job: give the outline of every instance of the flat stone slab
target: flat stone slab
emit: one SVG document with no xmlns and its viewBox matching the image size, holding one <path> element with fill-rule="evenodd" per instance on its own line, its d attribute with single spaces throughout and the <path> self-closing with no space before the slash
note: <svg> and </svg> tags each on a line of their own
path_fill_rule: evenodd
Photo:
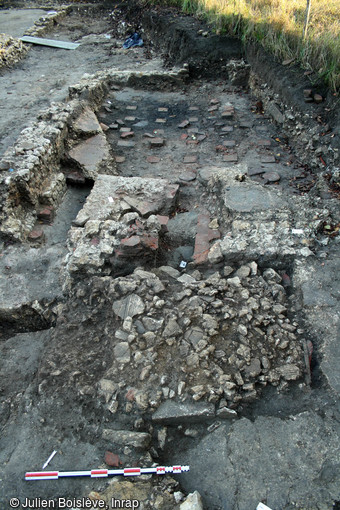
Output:
<svg viewBox="0 0 340 510">
<path fill-rule="evenodd" d="M 224 203 L 227 209 L 231 211 L 247 213 L 253 211 L 257 211 L 273 209 L 280 209 L 286 206 L 286 202 L 276 194 L 268 190 L 258 187 L 252 186 L 251 188 L 244 185 L 233 185 L 225 188 L 224 193 Z"/>
<path fill-rule="evenodd" d="M 100 133 L 79 144 L 69 151 L 68 155 L 81 169 L 84 176 L 91 179 L 95 180 L 100 173 L 114 173 L 114 167 L 110 151 L 110 147 L 104 134 Z"/>
<path fill-rule="evenodd" d="M 97 134 L 102 132 L 102 129 L 98 120 L 96 116 L 92 110 L 87 107 L 75 121 L 72 126 L 74 132 L 79 135 L 88 135 L 88 136 Z"/>
<path fill-rule="evenodd" d="M 215 409 L 213 404 L 203 402 L 191 403 L 193 402 L 184 403 L 180 403 L 168 400 L 161 404 L 157 411 L 152 416 L 152 421 L 160 423 L 179 423 L 199 421 L 211 418 L 215 416 Z"/>
<path fill-rule="evenodd" d="M 27 309 L 32 308 L 32 314 L 38 316 L 39 312 L 38 301 L 51 302 L 62 295 L 61 285 L 59 279 L 60 260 L 66 253 L 65 248 L 59 246 L 50 248 L 32 249 L 24 251 L 20 248 L 14 248 L 10 249 L 1 257 L 0 266 L 0 320 L 12 320 L 20 321 L 20 317 L 25 315 L 23 308 Z M 37 310 L 33 311 L 35 305 Z M 42 277 L 44 282 L 42 286 Z"/>
</svg>

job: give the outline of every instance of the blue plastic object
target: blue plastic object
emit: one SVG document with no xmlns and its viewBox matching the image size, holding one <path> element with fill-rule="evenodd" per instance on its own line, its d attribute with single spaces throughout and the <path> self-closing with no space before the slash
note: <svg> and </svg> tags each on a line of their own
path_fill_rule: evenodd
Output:
<svg viewBox="0 0 340 510">
<path fill-rule="evenodd" d="M 143 41 L 140 35 L 136 32 L 130 36 L 123 44 L 123 48 L 126 49 L 137 46 L 143 46 Z"/>
</svg>

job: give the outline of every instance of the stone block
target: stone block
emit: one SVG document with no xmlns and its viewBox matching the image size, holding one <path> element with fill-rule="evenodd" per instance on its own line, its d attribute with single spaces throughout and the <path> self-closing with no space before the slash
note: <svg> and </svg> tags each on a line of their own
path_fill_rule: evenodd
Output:
<svg viewBox="0 0 340 510">
<path fill-rule="evenodd" d="M 101 133 L 95 136 L 94 136 L 79 144 L 69 151 L 68 157 L 77 164 L 81 168 L 83 175 L 87 178 L 95 180 L 100 173 L 114 173 L 114 167 L 110 152 L 110 148 L 105 136 Z"/>
<path fill-rule="evenodd" d="M 200 422 L 201 420 L 210 419 L 215 416 L 215 409 L 214 405 L 210 403 L 200 402 L 193 403 L 191 402 L 180 403 L 168 400 L 162 403 L 155 413 L 152 416 L 152 421 L 159 423 L 174 423 L 181 424 L 191 422 Z"/>
</svg>

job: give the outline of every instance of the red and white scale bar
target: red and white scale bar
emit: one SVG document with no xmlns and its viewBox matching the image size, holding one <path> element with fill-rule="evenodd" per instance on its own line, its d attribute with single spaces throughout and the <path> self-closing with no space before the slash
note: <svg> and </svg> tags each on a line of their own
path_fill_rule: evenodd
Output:
<svg viewBox="0 0 340 510">
<path fill-rule="evenodd" d="M 102 469 L 87 471 L 71 471 L 65 472 L 53 471 L 31 472 L 25 472 L 25 480 L 54 480 L 65 477 L 82 477 L 87 476 L 93 478 L 115 476 L 137 476 L 145 474 L 155 474 L 160 475 L 168 473 L 174 473 L 172 474 L 187 472 L 189 471 L 189 466 L 155 466 L 157 467 L 141 468 L 136 467 L 134 468 L 127 468 L 114 470 Z"/>
</svg>

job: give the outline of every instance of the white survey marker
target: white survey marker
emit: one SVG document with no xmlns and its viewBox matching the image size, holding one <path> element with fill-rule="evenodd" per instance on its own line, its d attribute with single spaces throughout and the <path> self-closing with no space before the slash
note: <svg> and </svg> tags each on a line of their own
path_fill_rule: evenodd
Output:
<svg viewBox="0 0 340 510">
<path fill-rule="evenodd" d="M 55 40 L 46 39 L 37 37 L 29 36 L 24 36 L 19 39 L 23 42 L 40 45 L 47 46 L 64 49 L 71 50 L 73 50 L 77 48 L 80 44 L 79 43 L 75 43 Z"/>
</svg>

